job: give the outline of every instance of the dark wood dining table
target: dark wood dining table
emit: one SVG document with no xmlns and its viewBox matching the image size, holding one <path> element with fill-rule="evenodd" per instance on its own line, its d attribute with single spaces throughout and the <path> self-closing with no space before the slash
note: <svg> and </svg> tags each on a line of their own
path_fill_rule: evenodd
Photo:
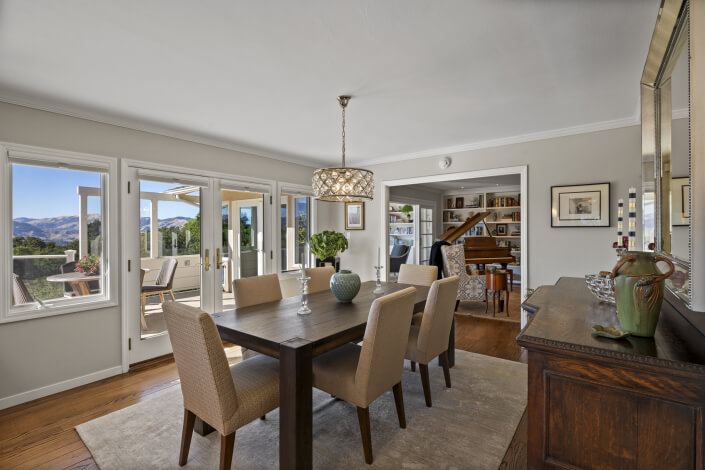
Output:
<svg viewBox="0 0 705 470">
<path fill-rule="evenodd" d="M 300 295 L 282 300 L 214 314 L 214 319 L 222 339 L 280 360 L 280 435 L 279 468 L 284 469 L 312 469 L 312 362 L 313 358 L 349 342 L 356 342 L 363 338 L 371 305 L 375 299 L 411 286 L 397 283 L 383 283 L 384 294 L 372 294 L 376 284 L 372 281 L 362 283 L 360 291 L 352 303 L 341 303 L 328 291 L 310 294 L 308 304 L 312 312 L 306 315 L 296 314 L 301 302 Z M 416 289 L 415 312 L 423 311 L 429 289 L 423 286 L 412 286 Z M 196 430 L 202 434 L 208 433 L 211 429 L 206 423 L 197 423 Z"/>
</svg>

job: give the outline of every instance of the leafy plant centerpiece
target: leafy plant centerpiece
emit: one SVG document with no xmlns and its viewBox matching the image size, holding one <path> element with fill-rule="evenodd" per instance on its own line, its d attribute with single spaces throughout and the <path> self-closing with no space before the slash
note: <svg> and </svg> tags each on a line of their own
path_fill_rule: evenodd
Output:
<svg viewBox="0 0 705 470">
<path fill-rule="evenodd" d="M 344 252 L 348 247 L 348 241 L 342 233 L 334 231 L 324 231 L 322 232 L 311 236 L 310 245 L 310 251 L 319 258 L 319 260 L 324 261 L 329 258 L 335 257 L 340 252 Z"/>
<path fill-rule="evenodd" d="M 77 262 L 75 266 L 75 272 L 79 272 L 83 273 L 87 276 L 94 275 L 98 274 L 100 267 L 100 257 L 93 255 L 86 255 Z"/>
</svg>

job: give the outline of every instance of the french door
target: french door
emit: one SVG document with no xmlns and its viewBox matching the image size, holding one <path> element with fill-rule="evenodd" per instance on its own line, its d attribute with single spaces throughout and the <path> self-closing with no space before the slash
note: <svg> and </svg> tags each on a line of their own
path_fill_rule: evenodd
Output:
<svg viewBox="0 0 705 470">
<path fill-rule="evenodd" d="M 169 353 L 171 348 L 162 307 L 163 302 L 178 302 L 212 313 L 233 307 L 232 281 L 238 278 L 260 275 L 270 271 L 272 249 L 269 237 L 271 222 L 271 185 L 167 171 L 125 166 L 123 170 L 125 192 L 123 200 L 124 271 L 123 280 L 129 351 L 127 360 L 131 364 Z"/>
</svg>

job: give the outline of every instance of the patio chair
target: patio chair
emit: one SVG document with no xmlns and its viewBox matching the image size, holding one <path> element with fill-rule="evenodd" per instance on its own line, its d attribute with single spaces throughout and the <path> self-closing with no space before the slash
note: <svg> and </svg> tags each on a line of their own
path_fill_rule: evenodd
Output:
<svg viewBox="0 0 705 470">
<path fill-rule="evenodd" d="M 62 264 L 60 267 L 60 271 L 62 274 L 75 272 L 76 262 L 72 261 Z M 63 282 L 64 290 L 64 297 L 71 297 L 75 296 L 75 292 L 70 283 L 68 282 Z M 88 286 L 91 294 L 100 293 L 100 281 L 89 281 Z"/>
<path fill-rule="evenodd" d="M 485 275 L 471 275 L 467 273 L 465 259 L 464 244 L 454 244 L 441 247 L 443 258 L 444 270 L 444 277 L 459 276 L 460 280 L 455 309 L 456 311 L 461 300 L 476 300 L 485 301 L 485 296 L 486 279 Z"/>
<path fill-rule="evenodd" d="M 34 303 L 35 301 L 31 294 L 29 292 L 25 284 L 20 276 L 14 273 L 13 274 L 13 299 L 14 305 L 19 305 L 23 304 Z"/>
<path fill-rule="evenodd" d="M 163 262 L 154 285 L 141 286 L 142 302 L 142 312 L 144 313 L 146 302 L 146 296 L 159 294 L 162 303 L 165 302 L 164 294 L 165 292 L 169 294 L 172 301 L 176 301 L 172 288 L 176 269 L 178 264 L 177 260 L 173 258 L 169 258 Z"/>
</svg>

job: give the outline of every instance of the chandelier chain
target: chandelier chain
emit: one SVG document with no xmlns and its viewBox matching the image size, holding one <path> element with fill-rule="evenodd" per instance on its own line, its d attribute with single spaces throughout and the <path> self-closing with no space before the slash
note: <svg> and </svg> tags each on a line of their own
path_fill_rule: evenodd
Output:
<svg viewBox="0 0 705 470">
<path fill-rule="evenodd" d="M 346 137 L 345 130 L 345 123 L 346 109 L 344 105 L 342 108 L 342 166 L 344 169 L 346 165 L 345 162 L 345 135 Z"/>
</svg>

